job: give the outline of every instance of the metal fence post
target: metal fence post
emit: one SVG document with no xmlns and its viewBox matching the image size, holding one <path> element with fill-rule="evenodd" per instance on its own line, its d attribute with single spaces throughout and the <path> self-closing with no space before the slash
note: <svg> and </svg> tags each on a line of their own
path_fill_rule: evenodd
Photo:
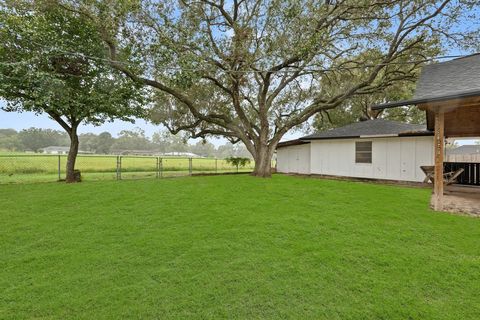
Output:
<svg viewBox="0 0 480 320">
<path fill-rule="evenodd" d="M 159 168 L 160 178 L 164 177 L 163 176 L 163 159 L 161 158 L 159 158 Z"/>
<path fill-rule="evenodd" d="M 215 158 L 215 174 L 218 174 L 218 160 L 219 159 Z"/>
<path fill-rule="evenodd" d="M 61 179 L 61 157 L 62 156 L 58 155 L 58 181 L 62 180 Z"/>
<path fill-rule="evenodd" d="M 122 178 L 122 156 L 119 156 L 119 180 L 123 179 Z"/>
<path fill-rule="evenodd" d="M 121 180 L 121 166 L 122 158 L 121 156 L 117 156 L 117 165 L 116 176 L 117 180 Z"/>
<path fill-rule="evenodd" d="M 159 176 L 159 169 L 160 171 L 159 164 L 159 157 L 156 157 L 156 177 L 158 180 Z"/>
<path fill-rule="evenodd" d="M 191 177 L 192 173 L 192 158 L 189 158 L 189 174 Z"/>
<path fill-rule="evenodd" d="M 119 157 L 117 154 L 116 161 L 116 180 L 119 180 Z"/>
</svg>

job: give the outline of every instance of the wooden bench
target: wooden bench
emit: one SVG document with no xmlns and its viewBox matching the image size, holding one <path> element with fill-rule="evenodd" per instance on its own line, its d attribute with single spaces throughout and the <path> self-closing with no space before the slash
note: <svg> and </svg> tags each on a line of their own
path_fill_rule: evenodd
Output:
<svg viewBox="0 0 480 320">
<path fill-rule="evenodd" d="M 455 183 L 458 176 L 464 172 L 463 168 L 457 169 L 459 170 L 444 173 L 443 176 L 444 183 L 445 185 L 449 185 Z M 430 180 L 433 184 L 434 182 L 434 178 L 435 172 L 434 174 L 435 167 L 433 166 L 420 166 L 421 170 L 425 173 L 426 176 L 423 182 L 427 184 Z"/>
</svg>

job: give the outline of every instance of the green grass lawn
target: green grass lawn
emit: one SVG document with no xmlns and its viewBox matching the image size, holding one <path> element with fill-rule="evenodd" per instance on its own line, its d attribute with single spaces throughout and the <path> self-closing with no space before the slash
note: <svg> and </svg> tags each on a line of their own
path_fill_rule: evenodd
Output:
<svg viewBox="0 0 480 320">
<path fill-rule="evenodd" d="M 210 319 L 224 318 L 371 319 L 478 319 L 480 315 L 480 219 L 433 212 L 428 208 L 430 190 L 370 184 L 275 176 L 271 179 L 259 179 L 244 175 L 228 176 L 191 177 L 159 180 L 86 182 L 75 186 L 56 183 L 0 185 L 0 319 L 44 318 L 49 319 L 183 319 L 187 318 Z"/>
</svg>

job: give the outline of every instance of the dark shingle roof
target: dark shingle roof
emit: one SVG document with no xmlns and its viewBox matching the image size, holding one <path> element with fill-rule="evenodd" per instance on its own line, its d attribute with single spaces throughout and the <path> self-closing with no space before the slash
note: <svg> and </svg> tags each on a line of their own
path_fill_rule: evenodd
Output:
<svg viewBox="0 0 480 320">
<path fill-rule="evenodd" d="M 316 133 L 300 138 L 302 140 L 325 139 L 353 138 L 357 138 L 365 136 L 407 136 L 430 135 L 434 133 L 427 130 L 425 125 L 418 125 L 380 119 L 376 119 L 374 120 L 370 120 L 354 123 L 343 127 L 337 128 L 322 132 Z"/>
<path fill-rule="evenodd" d="M 447 149 L 446 153 L 449 154 L 480 154 L 480 145 L 462 145 L 464 146 L 460 146 L 454 149 Z"/>
<path fill-rule="evenodd" d="M 291 140 L 278 143 L 277 145 L 277 149 L 280 148 L 285 147 L 299 145 L 308 144 L 311 142 L 303 141 L 300 139 L 294 139 L 296 140 Z"/>
<path fill-rule="evenodd" d="M 419 99 L 432 98 L 442 96 L 457 95 L 472 92 L 480 91 L 480 54 L 473 55 L 440 63 L 427 65 L 423 68 L 419 79 L 417 83 L 415 92 L 414 99 Z"/>
<path fill-rule="evenodd" d="M 415 95 L 412 99 L 394 102 L 385 103 L 373 106 L 372 109 L 376 110 L 401 106 L 412 105 L 436 101 L 444 101 L 459 98 L 475 96 L 480 96 L 480 53 L 444 62 L 427 65 L 423 68 L 419 79 L 416 85 Z"/>
</svg>

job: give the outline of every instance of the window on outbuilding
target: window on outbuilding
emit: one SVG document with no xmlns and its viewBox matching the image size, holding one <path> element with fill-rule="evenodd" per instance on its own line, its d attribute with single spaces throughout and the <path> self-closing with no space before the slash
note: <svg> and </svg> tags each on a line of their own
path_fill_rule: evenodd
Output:
<svg viewBox="0 0 480 320">
<path fill-rule="evenodd" d="M 361 142 L 356 142 L 355 145 L 355 162 L 358 163 L 362 163 L 371 164 L 372 162 L 372 141 L 363 141 Z"/>
</svg>

